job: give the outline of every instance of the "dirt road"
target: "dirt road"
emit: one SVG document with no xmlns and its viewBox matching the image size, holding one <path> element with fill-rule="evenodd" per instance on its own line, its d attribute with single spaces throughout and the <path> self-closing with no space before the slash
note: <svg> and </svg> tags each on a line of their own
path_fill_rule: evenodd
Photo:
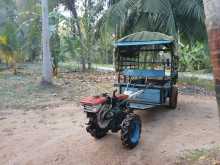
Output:
<svg viewBox="0 0 220 165">
<path fill-rule="evenodd" d="M 169 110 L 165 109 L 153 110 L 146 112 L 139 112 L 143 123 L 142 135 L 140 144 L 134 150 L 126 150 L 121 144 L 120 137 L 120 133 L 116 134 L 110 134 L 100 140 L 95 140 L 86 133 L 84 124 L 86 121 L 85 114 L 81 112 L 78 106 L 69 104 L 54 108 L 24 111 L 19 110 L 0 110 L 0 165 L 39 165 L 43 164 L 64 165 L 137 165 L 147 165 L 174 164 L 178 156 L 182 154 L 184 150 L 200 148 L 209 148 L 213 146 L 220 145 L 220 128 L 219 119 L 216 102 L 214 97 L 186 96 L 179 96 L 179 104 L 177 110 Z"/>
</svg>

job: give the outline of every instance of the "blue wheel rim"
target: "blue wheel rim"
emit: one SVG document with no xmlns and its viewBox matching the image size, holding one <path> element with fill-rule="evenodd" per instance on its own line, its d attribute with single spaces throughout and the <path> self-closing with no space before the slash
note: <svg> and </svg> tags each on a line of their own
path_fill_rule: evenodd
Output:
<svg viewBox="0 0 220 165">
<path fill-rule="evenodd" d="M 131 124 L 131 131 L 130 138 L 131 142 L 135 144 L 139 142 L 140 136 L 140 126 L 138 122 L 139 121 L 133 121 Z"/>
</svg>

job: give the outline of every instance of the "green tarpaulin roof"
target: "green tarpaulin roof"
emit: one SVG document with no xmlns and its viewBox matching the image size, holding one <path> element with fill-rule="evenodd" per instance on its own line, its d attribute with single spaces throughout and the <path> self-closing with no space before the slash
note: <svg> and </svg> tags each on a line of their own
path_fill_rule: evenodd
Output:
<svg viewBox="0 0 220 165">
<path fill-rule="evenodd" d="M 129 35 L 122 38 L 115 42 L 115 46 L 135 46 L 150 45 L 154 45 L 169 44 L 173 42 L 175 42 L 174 41 L 173 37 L 160 33 L 156 32 L 152 32 L 144 31 L 143 32 L 139 32 L 132 34 Z"/>
<path fill-rule="evenodd" d="M 117 41 L 118 42 L 122 42 L 137 41 L 153 41 L 157 40 L 155 41 L 161 40 L 174 41 L 174 38 L 172 36 L 168 36 L 168 35 L 157 32 L 141 31 L 143 32 L 139 32 L 131 34 L 122 38 Z"/>
</svg>

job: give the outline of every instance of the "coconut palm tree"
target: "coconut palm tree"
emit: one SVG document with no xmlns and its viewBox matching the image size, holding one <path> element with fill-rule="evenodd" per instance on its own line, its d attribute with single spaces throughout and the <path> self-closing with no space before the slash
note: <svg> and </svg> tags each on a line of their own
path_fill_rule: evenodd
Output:
<svg viewBox="0 0 220 165">
<path fill-rule="evenodd" d="M 43 65 L 42 70 L 43 74 L 42 81 L 43 84 L 51 84 L 52 82 L 52 75 L 53 77 L 52 70 L 52 65 L 50 49 L 49 44 L 49 27 L 48 10 L 48 1 L 46 0 L 41 0 L 42 6 L 42 37 L 43 55 Z"/>
<path fill-rule="evenodd" d="M 180 34 L 184 40 L 189 41 L 193 43 L 195 40 L 205 40 L 207 35 L 206 36 L 206 31 L 204 19 L 204 8 L 202 0 L 148 0 L 110 0 L 109 3 L 110 7 L 108 11 L 104 16 L 106 21 L 108 19 L 108 24 L 112 25 L 113 31 L 116 26 L 118 27 L 117 31 L 119 31 L 122 36 L 138 31 L 145 30 L 162 32 L 171 35 L 175 35 Z"/>
<path fill-rule="evenodd" d="M 216 94 L 219 109 L 220 111 L 220 11 L 220 1 L 218 0 L 204 0 L 205 9 L 206 19 L 206 23 L 208 34 L 209 47 L 210 49 L 211 59 L 213 67 L 213 71 L 215 80 Z"/>
<path fill-rule="evenodd" d="M 65 6 L 71 13 L 73 17 L 72 21 L 71 22 L 71 27 L 73 34 L 77 34 L 79 36 L 79 40 L 82 40 L 82 34 L 80 24 L 80 19 L 79 19 L 76 7 L 76 1 L 78 0 L 59 0 L 59 2 Z M 80 58 L 82 69 L 82 71 L 85 71 L 86 69 L 86 60 L 84 56 L 82 54 Z"/>
<path fill-rule="evenodd" d="M 63 4 L 70 12 L 71 10 L 72 17 L 73 17 L 71 26 L 73 34 L 77 41 L 77 45 L 81 45 L 79 49 L 74 51 L 76 55 L 77 54 L 80 54 L 80 59 L 82 68 L 82 72 L 86 70 L 86 62 L 88 65 L 88 69 L 91 69 L 92 59 L 91 55 L 94 50 L 94 44 L 96 41 L 95 35 L 96 29 L 96 21 L 98 17 L 99 17 L 102 10 L 103 10 L 104 2 L 103 0 L 83 0 L 81 1 L 82 5 L 81 16 L 78 15 L 76 6 L 77 0 L 59 0 L 59 2 Z"/>
</svg>

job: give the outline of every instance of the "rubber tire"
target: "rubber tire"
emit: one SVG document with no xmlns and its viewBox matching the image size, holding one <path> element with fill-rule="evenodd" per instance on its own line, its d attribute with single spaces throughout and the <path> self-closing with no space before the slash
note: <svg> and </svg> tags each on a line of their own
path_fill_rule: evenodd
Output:
<svg viewBox="0 0 220 165">
<path fill-rule="evenodd" d="M 102 138 L 107 134 L 108 130 L 109 129 L 102 129 L 96 125 L 97 126 L 88 126 L 87 128 L 87 132 L 89 132 L 93 138 L 94 137 L 96 139 L 101 139 Z M 91 131 L 88 131 L 88 129 L 91 129 Z"/>
<path fill-rule="evenodd" d="M 139 131 L 139 136 L 141 136 L 141 120 L 139 116 L 135 114 L 131 113 L 126 116 L 126 117 L 123 121 L 121 125 L 121 136 L 122 144 L 127 148 L 131 149 L 135 147 L 139 142 L 139 141 L 138 139 L 137 143 L 133 143 L 130 138 L 131 132 L 131 123 L 134 121 L 138 121 L 140 130 Z"/>
<path fill-rule="evenodd" d="M 178 88 L 175 86 L 173 86 L 171 90 L 171 95 L 169 101 L 169 107 L 172 109 L 176 109 L 177 105 L 178 95 Z"/>
</svg>

